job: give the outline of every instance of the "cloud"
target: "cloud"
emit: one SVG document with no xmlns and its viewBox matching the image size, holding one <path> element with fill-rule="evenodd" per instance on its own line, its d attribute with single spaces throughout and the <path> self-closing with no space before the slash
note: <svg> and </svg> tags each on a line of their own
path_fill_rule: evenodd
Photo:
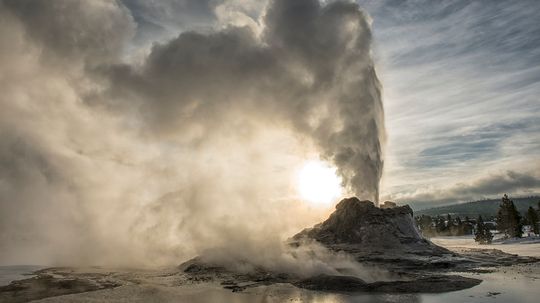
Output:
<svg viewBox="0 0 540 303">
<path fill-rule="evenodd" d="M 521 173 L 513 171 L 508 171 L 498 174 L 492 174 L 469 182 L 459 183 L 443 188 L 436 188 L 420 189 L 409 194 L 402 195 L 391 197 L 394 199 L 403 203 L 407 203 L 418 208 L 429 204 L 429 206 L 461 201 L 472 201 L 485 198 L 491 198 L 507 194 L 536 194 L 540 193 L 540 176 L 533 172 L 529 173 Z"/>
<path fill-rule="evenodd" d="M 474 127 L 464 130 L 458 130 L 454 136 L 450 135 L 430 140 L 432 146 L 427 147 L 420 152 L 417 159 L 415 159 L 416 163 L 409 164 L 422 167 L 440 167 L 457 163 L 481 161 L 500 157 L 505 154 L 504 147 L 511 144 L 508 139 L 514 136 L 523 135 L 533 139 L 536 133 L 540 132 L 539 124 L 540 120 L 535 118 L 532 118 L 508 123 L 493 122 L 485 126 Z M 521 151 L 526 150 L 526 146 L 520 146 Z"/>
<path fill-rule="evenodd" d="M 100 1 L 84 4 L 79 1 L 30 1 L 2 0 L 2 7 L 7 13 L 17 17 L 28 39 L 37 42 L 41 47 L 44 56 L 75 60 L 83 60 L 85 65 L 92 66 L 117 61 L 126 43 L 134 35 L 135 27 L 131 13 L 124 7 L 118 5 L 114 2 Z M 61 12 L 62 16 L 55 15 Z"/>
</svg>

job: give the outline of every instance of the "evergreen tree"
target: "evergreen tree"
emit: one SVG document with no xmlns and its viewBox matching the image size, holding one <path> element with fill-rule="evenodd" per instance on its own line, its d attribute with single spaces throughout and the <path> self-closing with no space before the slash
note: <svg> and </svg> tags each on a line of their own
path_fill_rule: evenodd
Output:
<svg viewBox="0 0 540 303">
<path fill-rule="evenodd" d="M 514 201 L 510 201 L 510 208 L 511 226 L 511 237 L 518 237 L 518 238 L 522 237 L 523 231 L 523 224 L 522 217 L 515 206 L 513 202 Z"/>
<path fill-rule="evenodd" d="M 477 226 L 475 234 L 475 241 L 479 243 L 480 244 L 489 244 L 492 242 L 493 236 L 489 229 L 490 228 L 487 228 L 481 216 L 479 216 L 477 220 Z"/>
<path fill-rule="evenodd" d="M 438 233 L 442 233 L 445 229 L 445 225 L 443 217 L 437 216 L 435 223 L 436 227 L 436 232 Z"/>
<path fill-rule="evenodd" d="M 432 222 L 432 218 L 428 215 L 422 215 L 421 222 L 422 225 L 424 229 L 428 230 L 431 229 Z"/>
<path fill-rule="evenodd" d="M 485 226 L 484 229 L 484 234 L 485 242 L 486 244 L 490 244 L 492 243 L 493 235 L 490 230 L 490 229 Z"/>
<path fill-rule="evenodd" d="M 536 234 L 540 234 L 540 228 L 538 222 L 539 220 L 537 212 L 531 207 L 529 207 L 527 213 L 527 220 L 529 224 L 532 228 L 534 233 Z"/>
<path fill-rule="evenodd" d="M 418 227 L 423 234 L 425 236 L 429 236 L 433 234 L 432 221 L 432 220 L 431 216 L 427 215 L 416 216 L 415 219 L 416 223 Z"/>
<path fill-rule="evenodd" d="M 508 237 L 521 237 L 522 233 L 522 226 L 521 217 L 514 204 L 512 200 L 511 201 L 505 193 L 502 199 L 497 215 L 497 229 Z"/>
<path fill-rule="evenodd" d="M 455 220 L 456 226 L 456 230 L 455 234 L 458 235 L 464 235 L 464 228 L 463 223 L 460 217 L 458 216 Z"/>
<path fill-rule="evenodd" d="M 503 197 L 497 213 L 497 219 L 496 217 L 497 224 L 497 228 L 499 232 L 504 233 L 507 237 L 508 235 L 508 227 L 510 219 L 509 218 L 507 203 L 509 202 L 506 193 Z"/>
<path fill-rule="evenodd" d="M 472 225 L 473 224 L 468 216 L 465 216 L 465 218 L 463 224 L 463 233 L 469 235 L 469 234 L 473 234 L 473 230 Z"/>
</svg>

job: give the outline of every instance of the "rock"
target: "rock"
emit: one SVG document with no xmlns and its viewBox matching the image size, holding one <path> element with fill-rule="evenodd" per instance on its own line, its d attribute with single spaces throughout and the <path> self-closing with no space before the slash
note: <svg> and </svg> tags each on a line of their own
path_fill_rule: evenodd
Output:
<svg viewBox="0 0 540 303">
<path fill-rule="evenodd" d="M 380 208 L 393 208 L 397 207 L 397 204 L 394 202 L 388 201 L 383 202 L 385 203 L 380 204 Z"/>
<path fill-rule="evenodd" d="M 334 292 L 336 291 L 353 292 L 357 292 L 364 291 L 368 290 L 368 284 L 362 280 L 356 277 L 350 276 L 345 276 L 325 275 L 323 274 L 298 281 L 292 284 L 298 287 L 313 290 Z"/>
<path fill-rule="evenodd" d="M 118 283 L 104 279 L 96 275 L 93 275 L 95 279 L 90 279 L 87 277 L 69 276 L 63 276 L 60 274 L 55 275 L 42 273 L 38 273 L 36 277 L 11 282 L 8 286 L 0 286 L 0 302 L 13 303 L 26 302 L 51 297 L 112 288 L 120 286 Z"/>
<path fill-rule="evenodd" d="M 368 283 L 358 277 L 343 275 L 318 275 L 306 278 L 298 273 L 279 273 L 254 265 L 251 272 L 236 272 L 234 267 L 225 267 L 226 264 L 207 264 L 199 257 L 182 264 L 180 268 L 190 282 L 223 281 L 222 286 L 235 292 L 248 288 L 277 283 L 289 283 L 297 287 L 314 290 L 334 292 L 430 293 L 460 290 L 478 285 L 481 280 L 452 275 L 440 275 L 444 272 L 455 271 L 469 271 L 482 266 L 495 266 L 510 260 L 516 260 L 517 256 L 483 250 L 479 252 L 472 251 L 462 255 L 438 246 L 423 238 L 414 225 L 412 209 L 408 206 L 394 206 L 386 202 L 387 208 L 379 208 L 369 201 L 361 201 L 355 197 L 341 200 L 328 219 L 295 235 L 289 243 L 293 246 L 301 246 L 315 240 L 333 251 L 342 251 L 348 254 L 360 264 L 383 269 L 388 272 L 394 281 L 380 281 Z"/>
<path fill-rule="evenodd" d="M 481 283 L 482 280 L 473 278 L 469 278 L 456 275 L 431 275 L 429 276 L 407 281 L 391 281 L 375 282 L 368 285 L 369 291 L 374 292 L 403 293 L 437 293 L 461 290 L 473 287 Z"/>
<path fill-rule="evenodd" d="M 304 230 L 293 237 L 293 241 L 300 241 L 307 238 L 318 241 L 328 247 L 358 253 L 380 253 L 384 252 L 401 253 L 412 253 L 422 255 L 438 255 L 451 252 L 438 246 L 423 238 L 414 224 L 412 209 L 408 206 L 403 206 L 387 208 L 378 208 L 370 201 L 361 201 L 355 197 L 343 199 L 336 205 L 336 209 L 327 220 L 313 227 Z"/>
<path fill-rule="evenodd" d="M 371 292 L 394 293 L 436 293 L 460 290 L 472 287 L 481 283 L 480 279 L 468 278 L 455 275 L 434 275 L 411 280 L 389 281 L 383 281 L 371 283 L 367 283 L 357 277 L 345 276 L 321 275 L 298 281 L 292 284 L 298 287 L 313 290 L 335 292 Z"/>
</svg>

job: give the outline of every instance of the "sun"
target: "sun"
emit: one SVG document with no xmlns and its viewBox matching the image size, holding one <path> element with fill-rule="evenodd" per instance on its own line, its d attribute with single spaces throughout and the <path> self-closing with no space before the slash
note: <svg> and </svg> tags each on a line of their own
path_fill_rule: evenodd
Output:
<svg viewBox="0 0 540 303">
<path fill-rule="evenodd" d="M 341 179 L 336 174 L 336 169 L 325 163 L 320 161 L 307 161 L 298 173 L 298 191 L 301 199 L 313 206 L 330 206 L 334 200 L 340 197 L 342 189 L 341 184 Z"/>
</svg>

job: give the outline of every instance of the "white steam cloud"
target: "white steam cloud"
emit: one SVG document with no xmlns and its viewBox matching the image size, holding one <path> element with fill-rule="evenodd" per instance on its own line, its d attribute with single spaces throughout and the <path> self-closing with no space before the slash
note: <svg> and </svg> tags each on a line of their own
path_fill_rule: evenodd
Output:
<svg viewBox="0 0 540 303">
<path fill-rule="evenodd" d="M 338 2 L 322 5 L 316 0 L 270 1 L 263 15 L 261 32 L 255 34 L 250 27 L 229 26 L 221 30 L 202 33 L 187 31 L 170 40 L 153 46 L 147 55 L 132 61 L 129 51 L 137 30 L 137 24 L 130 10 L 118 1 L 50 1 L 2 0 L 0 4 L 0 214 L 0 260 L 4 263 L 170 264 L 215 247 L 225 248 L 233 255 L 248 252 L 255 255 L 266 247 L 280 247 L 284 238 L 320 219 L 323 214 L 298 202 L 291 187 L 291 176 L 303 159 L 314 154 L 336 165 L 347 190 L 363 199 L 377 200 L 383 163 L 384 122 L 380 88 L 370 54 L 371 34 L 367 18 L 355 3 Z"/>
</svg>

